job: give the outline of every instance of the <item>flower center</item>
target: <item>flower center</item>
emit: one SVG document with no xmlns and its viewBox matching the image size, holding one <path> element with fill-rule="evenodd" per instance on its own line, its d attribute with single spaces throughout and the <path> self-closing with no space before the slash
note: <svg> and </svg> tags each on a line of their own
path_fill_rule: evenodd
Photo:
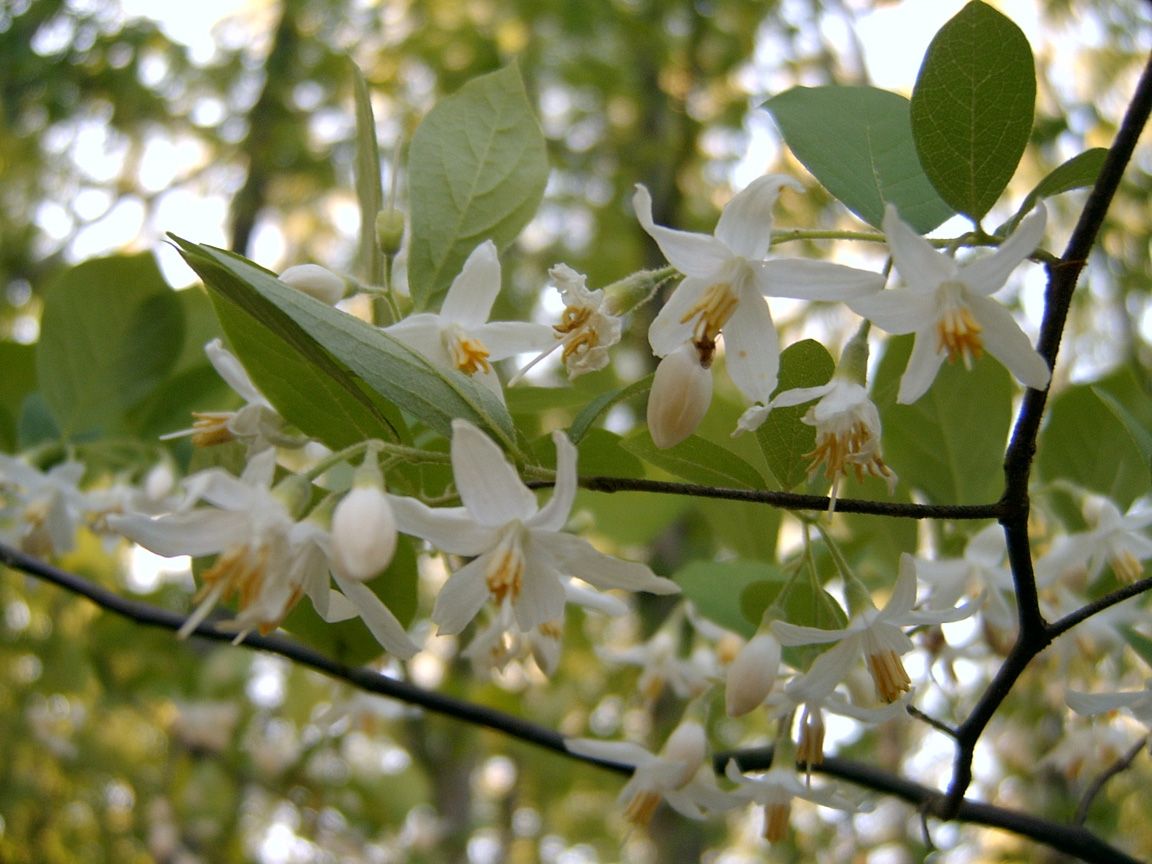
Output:
<svg viewBox="0 0 1152 864">
<path fill-rule="evenodd" d="M 264 543 L 254 549 L 246 545 L 239 546 L 222 553 L 212 567 L 202 574 L 203 585 L 193 600 L 198 601 L 215 591 L 220 598 L 225 600 L 234 595 L 238 597 L 241 609 L 245 609 L 259 597 L 264 581 L 269 555 L 269 547 Z"/>
<path fill-rule="evenodd" d="M 1116 576 L 1122 583 L 1129 584 L 1140 578 L 1143 574 L 1143 566 L 1138 558 L 1129 550 L 1123 550 L 1110 557 L 1109 562 Z"/>
<path fill-rule="evenodd" d="M 235 439 L 235 435 L 228 426 L 228 422 L 234 417 L 234 412 L 193 412 L 193 420 L 191 440 L 194 446 L 203 448 L 227 443 Z"/>
<path fill-rule="evenodd" d="M 448 337 L 448 348 L 453 366 L 458 370 L 470 376 L 481 370 L 485 373 L 491 372 L 491 366 L 488 360 L 490 352 L 481 340 L 461 333 L 454 333 Z"/>
<path fill-rule="evenodd" d="M 636 793 L 629 802 L 625 811 L 625 819 L 632 824 L 641 826 L 646 825 L 650 822 L 661 800 L 661 796 L 657 792 L 643 790 Z"/>
<path fill-rule="evenodd" d="M 784 840 L 788 834 L 790 819 L 790 806 L 791 802 L 790 798 L 783 802 L 772 803 L 765 806 L 764 830 L 764 839 L 770 843 L 777 843 Z"/>
<path fill-rule="evenodd" d="M 963 286 L 958 283 L 944 283 L 940 289 L 944 292 L 941 314 L 936 324 L 938 351 L 947 352 L 949 362 L 954 362 L 959 358 L 963 359 L 965 366 L 970 369 L 973 361 L 983 354 L 982 327 L 973 317 L 969 308 L 964 302 L 961 291 Z"/>
<path fill-rule="evenodd" d="M 498 604 L 503 604 L 507 600 L 513 603 L 519 596 L 526 564 L 519 537 L 519 531 L 514 528 L 505 533 L 493 553 L 485 572 L 486 583 L 491 594 Z"/>
<path fill-rule="evenodd" d="M 806 705 L 801 717 L 796 756 L 796 762 L 809 768 L 821 765 L 823 761 L 823 748 L 825 736 L 825 726 L 820 708 L 813 709 Z"/>
<path fill-rule="evenodd" d="M 700 346 L 714 345 L 716 339 L 725 323 L 729 320 L 737 307 L 739 301 L 730 284 L 726 282 L 719 282 L 708 287 L 700 299 L 682 318 L 680 323 L 687 323 L 695 318 L 692 341 L 702 350 Z"/>
</svg>

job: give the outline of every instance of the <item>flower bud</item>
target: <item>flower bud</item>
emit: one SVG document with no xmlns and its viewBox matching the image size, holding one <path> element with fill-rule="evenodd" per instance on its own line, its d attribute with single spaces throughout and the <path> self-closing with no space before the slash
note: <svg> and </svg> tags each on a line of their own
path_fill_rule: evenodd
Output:
<svg viewBox="0 0 1152 864">
<path fill-rule="evenodd" d="M 706 758 L 708 750 L 706 733 L 701 725 L 694 721 L 687 720 L 680 723 L 667 740 L 661 753 L 661 758 L 667 762 L 678 764 L 682 767 L 682 772 L 673 784 L 671 788 L 680 788 L 687 784 L 695 774 Z"/>
<path fill-rule="evenodd" d="M 702 365 L 697 349 L 692 343 L 686 343 L 662 359 L 656 370 L 647 406 L 647 422 L 650 434 L 656 446 L 663 449 L 672 447 L 690 436 L 698 426 L 709 406 L 712 395 L 712 377 L 710 371 Z"/>
<path fill-rule="evenodd" d="M 332 516 L 332 548 L 334 562 L 344 575 L 359 581 L 366 581 L 385 569 L 391 561 L 396 548 L 397 532 L 394 514 L 386 495 L 378 486 L 366 485 L 353 488 L 337 505 Z"/>
<path fill-rule="evenodd" d="M 286 284 L 304 293 L 329 305 L 333 305 L 344 296 L 346 289 L 345 280 L 325 268 L 315 264 L 304 264 L 290 267 L 280 274 L 279 279 Z"/>
<path fill-rule="evenodd" d="M 395 257 L 401 249 L 405 228 L 405 222 L 403 213 L 393 208 L 378 211 L 375 221 L 375 227 L 377 242 L 384 254 L 390 257 Z"/>
<path fill-rule="evenodd" d="M 781 649 L 777 640 L 771 634 L 763 634 L 755 637 L 746 644 L 737 655 L 728 670 L 725 693 L 726 713 L 731 717 L 743 716 L 757 707 L 768 697 L 775 683 L 781 657 Z"/>
</svg>

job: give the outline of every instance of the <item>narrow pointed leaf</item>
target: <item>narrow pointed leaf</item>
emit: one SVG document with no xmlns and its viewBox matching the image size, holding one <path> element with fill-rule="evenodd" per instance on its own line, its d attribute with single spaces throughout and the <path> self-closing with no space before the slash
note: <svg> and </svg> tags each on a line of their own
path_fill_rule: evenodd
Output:
<svg viewBox="0 0 1152 864">
<path fill-rule="evenodd" d="M 928 48 L 911 98 L 911 122 L 917 153 L 928 177 L 947 204 L 977 221 L 984 216 L 1000 196 L 1013 175 L 1029 139 L 1033 121 L 1036 90 L 1034 59 L 1026 37 L 1015 23 L 985 3 L 973 0 L 941 28 Z"/>
<path fill-rule="evenodd" d="M 229 252 L 176 239 L 186 260 L 204 279 L 210 290 L 221 294 L 253 315 L 264 326 L 273 328 L 313 362 L 322 366 L 327 374 L 338 379 L 345 390 L 358 379 L 382 399 L 417 418 L 444 435 L 451 435 L 451 421 L 456 418 L 468 419 L 510 451 L 518 453 L 512 419 L 494 394 L 457 372 L 442 369 L 392 337 L 361 320 L 284 285 L 270 273 Z"/>
<path fill-rule="evenodd" d="M 409 160 L 409 183 L 411 199 L 411 240 L 408 265 L 409 288 L 418 308 L 435 307 L 470 254 L 484 239 L 492 239 L 501 250 L 507 246 L 533 216 L 542 198 L 548 175 L 546 144 L 531 107 L 518 68 L 514 65 L 475 79 L 436 106 L 425 118 L 412 138 Z"/>
<path fill-rule="evenodd" d="M 622 439 L 621 446 L 646 462 L 690 482 L 713 486 L 758 489 L 766 488 L 763 477 L 757 469 L 738 455 L 706 439 L 694 435 L 673 447 L 661 449 L 656 446 L 645 428 Z"/>
<path fill-rule="evenodd" d="M 589 402 L 573 421 L 568 434 L 573 443 L 578 443 L 589 431 L 594 423 L 614 406 L 622 401 L 650 390 L 653 377 L 651 374 L 622 388 L 611 392 L 602 394 Z"/>
<path fill-rule="evenodd" d="M 357 196 L 361 216 L 358 262 L 360 276 L 370 284 L 379 284 L 383 281 L 382 256 L 375 229 L 377 215 L 383 207 L 383 197 L 379 150 L 375 123 L 369 90 L 361 71 L 352 59 L 348 57 L 348 66 L 353 81 L 356 123 L 356 169 L 355 176 Z"/>
<path fill-rule="evenodd" d="M 880 228 L 887 202 L 895 205 L 903 218 L 920 233 L 930 232 L 955 212 L 941 199 L 919 163 L 912 134 L 909 99 L 898 94 L 866 86 L 825 86 L 810 88 L 797 86 L 770 99 L 764 106 L 772 114 L 792 152 L 827 190 L 864 221 Z"/>
<path fill-rule="evenodd" d="M 1040 181 L 1037 185 L 1025 198 L 1017 212 L 1008 222 L 996 229 L 996 234 L 1006 236 L 1011 233 L 1023 218 L 1031 212 L 1037 201 L 1069 191 L 1089 187 L 1095 184 L 1108 153 L 1107 148 L 1092 148 L 1074 156 L 1054 169 Z"/>
</svg>

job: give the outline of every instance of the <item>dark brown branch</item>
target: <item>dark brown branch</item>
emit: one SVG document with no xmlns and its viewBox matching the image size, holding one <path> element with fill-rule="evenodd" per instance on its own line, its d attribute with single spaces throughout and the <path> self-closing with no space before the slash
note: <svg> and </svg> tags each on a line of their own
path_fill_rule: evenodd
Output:
<svg viewBox="0 0 1152 864">
<path fill-rule="evenodd" d="M 1027 389 L 1004 460 L 1005 487 L 1001 516 L 1018 602 L 1020 629 L 1016 642 L 1001 668 L 966 720 L 957 728 L 957 748 L 951 785 L 941 814 L 956 815 L 972 778 L 972 764 L 975 748 L 985 729 L 1025 669 L 1061 630 L 1048 626 L 1039 611 L 1027 522 L 1030 510 L 1028 491 L 1039 428 L 1048 397 L 1048 390 Z M 1152 109 L 1152 58 L 1151 54 L 1112 145 L 1060 261 L 1048 267 L 1048 284 L 1045 308 L 1037 349 L 1050 368 L 1054 367 L 1077 280 L 1097 239 L 1110 206 Z"/>
<path fill-rule="evenodd" d="M 1073 819 L 1073 824 L 1080 826 L 1085 822 L 1092 803 L 1111 779 L 1129 768 L 1142 751 L 1147 748 L 1150 737 L 1146 735 L 1097 777 L 1088 788 L 1080 801 Z"/>
</svg>

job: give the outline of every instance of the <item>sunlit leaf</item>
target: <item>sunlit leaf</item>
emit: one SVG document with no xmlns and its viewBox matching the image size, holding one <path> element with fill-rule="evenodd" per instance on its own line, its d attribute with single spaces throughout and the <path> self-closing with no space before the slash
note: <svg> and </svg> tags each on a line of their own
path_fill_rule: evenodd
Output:
<svg viewBox="0 0 1152 864">
<path fill-rule="evenodd" d="M 475 79 L 436 106 L 422 121 L 410 143 L 409 182 L 411 205 L 411 239 L 408 264 L 409 289 L 419 309 L 435 306 L 470 254 L 484 240 L 491 239 L 503 250 L 533 216 L 542 198 L 548 175 L 546 144 L 532 110 L 517 67 L 513 65 Z"/>
<path fill-rule="evenodd" d="M 977 221 L 986 214 L 1007 186 L 1025 149 L 1032 129 L 1036 88 L 1034 61 L 1029 43 L 1018 26 L 988 4 L 973 0 L 941 28 L 928 47 L 911 98 L 911 123 L 917 152 L 923 169 L 946 203 Z"/>
<path fill-rule="evenodd" d="M 377 215 L 383 207 L 383 196 L 379 149 L 371 100 L 367 84 L 361 71 L 352 59 L 348 58 L 347 64 L 353 83 L 356 123 L 356 165 L 355 182 L 361 220 L 358 259 L 360 274 L 369 284 L 380 284 L 382 280 L 382 253 L 377 239 L 375 227 Z"/>
<path fill-rule="evenodd" d="M 887 202 L 896 205 L 903 219 L 921 233 L 927 233 L 953 215 L 953 211 L 940 197 L 920 165 L 912 135 L 909 100 L 898 94 L 868 86 L 795 87 L 770 99 L 763 106 L 772 113 L 793 153 L 828 191 L 863 220 L 880 228 Z"/>
<path fill-rule="evenodd" d="M 772 585 L 778 592 L 785 579 L 774 565 L 759 561 L 740 560 L 723 562 L 694 560 L 683 567 L 670 577 L 680 586 L 684 598 L 692 601 L 700 614 L 723 627 L 748 638 L 756 633 L 757 623 L 746 616 L 741 606 L 741 597 L 749 586 L 761 583 Z"/>
</svg>

